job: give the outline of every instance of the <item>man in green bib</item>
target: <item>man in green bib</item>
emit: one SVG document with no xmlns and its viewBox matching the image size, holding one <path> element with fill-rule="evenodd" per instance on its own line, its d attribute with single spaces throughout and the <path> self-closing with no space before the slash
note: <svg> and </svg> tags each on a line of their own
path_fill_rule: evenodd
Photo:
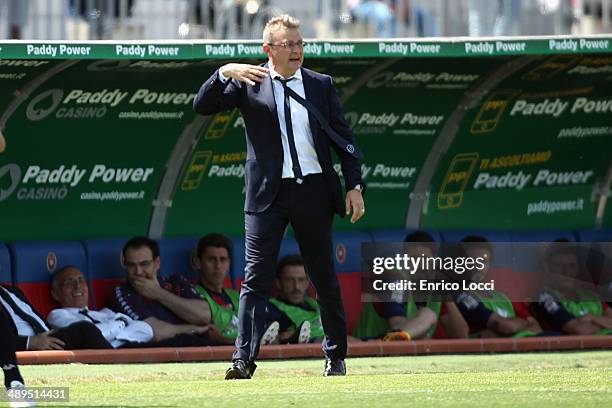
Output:
<svg viewBox="0 0 612 408">
<path fill-rule="evenodd" d="M 324 334 L 320 318 L 320 311 L 317 302 L 308 295 L 308 291 L 310 283 L 307 276 L 302 259 L 299 255 L 288 255 L 279 260 L 275 285 L 279 295 L 270 299 L 266 311 L 266 322 L 268 326 L 277 322 L 279 326 L 278 339 L 270 339 L 268 341 L 282 344 L 291 343 L 307 343 L 311 341 L 319 341 L 323 338 Z"/>
<path fill-rule="evenodd" d="M 492 290 L 490 291 L 467 291 L 460 294 L 457 298 L 457 304 L 459 309 L 470 329 L 470 337 L 512 337 L 516 338 L 533 336 L 543 331 L 536 319 L 532 316 L 526 304 L 522 302 L 512 302 L 503 292 Z M 476 282 L 484 282 L 489 272 L 493 254 L 492 247 L 486 238 L 481 236 L 467 236 L 462 239 L 462 248 L 466 256 L 473 259 L 482 258 L 484 268 L 471 270 L 471 281 Z"/>
<path fill-rule="evenodd" d="M 578 287 L 586 280 L 581 267 L 580 248 L 570 243 L 560 240 L 550 245 L 546 252 L 544 265 L 546 274 L 554 285 L 550 285 L 540 293 L 538 302 L 534 304 L 534 312 L 545 329 L 560 331 L 567 334 L 580 335 L 607 335 L 612 334 L 612 311 L 605 302 L 603 302 L 595 292 L 589 289 Z"/>
<path fill-rule="evenodd" d="M 199 272 L 198 283 L 194 288 L 202 298 L 207 301 L 211 314 L 211 321 L 228 340 L 228 344 L 233 344 L 237 334 L 239 295 L 237 291 L 223 286 L 228 275 L 230 266 L 231 246 L 230 239 L 220 234 L 212 233 L 204 236 L 199 240 L 196 253 L 193 260 L 194 265 Z"/>
<path fill-rule="evenodd" d="M 427 338 L 462 338 L 467 337 L 468 328 L 454 302 L 443 302 L 432 300 L 425 302 L 415 302 L 411 295 L 406 301 L 376 302 L 364 303 L 359 319 L 353 332 L 354 336 L 363 339 L 383 338 L 387 340 L 413 340 Z M 425 231 L 414 231 L 405 237 L 404 242 L 411 243 L 406 248 L 406 253 L 413 258 L 424 257 L 429 258 L 434 257 L 437 251 L 437 246 L 431 234 Z"/>
</svg>

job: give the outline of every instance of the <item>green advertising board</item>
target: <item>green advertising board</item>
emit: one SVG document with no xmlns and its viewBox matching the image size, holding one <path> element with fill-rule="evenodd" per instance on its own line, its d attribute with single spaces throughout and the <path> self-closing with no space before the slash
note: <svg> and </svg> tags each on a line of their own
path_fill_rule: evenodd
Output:
<svg viewBox="0 0 612 408">
<path fill-rule="evenodd" d="M 497 229 L 594 228 L 596 221 L 596 209 L 612 159 L 611 109 L 612 39 L 606 36 L 593 38 L 561 38 L 454 41 L 314 41 L 305 45 L 306 67 L 332 76 L 358 146 L 365 154 L 362 171 L 368 187 L 366 198 L 367 215 L 357 225 L 338 218 L 333 229 L 338 231 L 404 228 L 417 180 L 426 181 L 428 196 L 418 225 L 433 228 L 493 228 Z M 223 112 L 204 119 L 194 114 L 190 105 L 199 87 L 220 65 L 232 61 L 259 63 L 266 61 L 258 41 L 228 42 L 101 43 L 9 42 L 0 44 L 0 127 L 7 140 L 7 151 L 0 155 L 0 241 L 31 239 L 77 239 L 137 235 L 159 230 L 163 236 L 192 236 L 214 231 L 235 235 L 243 234 L 244 164 L 246 153 L 244 126 L 239 111 Z M 612 227 L 612 210 L 609 205 L 603 216 L 603 226 Z M 497 82 L 494 77 L 504 69 L 512 72 Z M 435 149 L 445 139 L 449 145 L 440 153 Z M 534 59 L 515 70 L 511 69 L 526 58 Z"/>
<path fill-rule="evenodd" d="M 452 145 L 441 162 L 431 187 L 433 193 L 423 220 L 423 226 L 434 228 L 469 228 L 472 224 L 484 228 L 518 229 L 575 228 L 593 228 L 599 197 L 594 189 L 602 185 L 612 159 L 612 88 L 609 81 L 610 73 L 601 68 L 612 62 L 612 57 L 603 54 L 585 56 L 567 55 L 549 57 L 532 62 L 500 83 L 466 114 Z"/>
<path fill-rule="evenodd" d="M 580 37 L 523 38 L 483 39 L 474 38 L 467 41 L 463 39 L 443 38 L 434 41 L 397 39 L 393 40 L 372 40 L 350 41 L 339 40 L 306 42 L 304 50 L 306 58 L 388 58 L 392 57 L 409 58 L 434 57 L 482 57 L 525 55 L 583 54 L 612 52 L 612 39 L 608 36 Z M 46 41 L 26 42 L 8 42 L 0 43 L 0 58 L 5 59 L 80 59 L 176 60 L 218 59 L 223 60 L 265 58 L 260 41 L 185 41 L 146 43 L 134 41 L 112 43 L 99 41 L 90 43 Z"/>
<path fill-rule="evenodd" d="M 221 231 L 227 234 L 238 235 L 244 232 L 243 208 L 244 204 L 244 178 L 246 154 L 246 145 L 242 117 L 238 110 L 234 110 L 213 115 L 204 130 L 199 136 L 199 140 L 182 174 L 173 199 L 173 206 L 169 210 L 165 233 L 169 236 L 200 235 L 214 231 Z M 210 71 L 204 76 L 205 80 L 214 71 Z M 199 230 L 194 228 L 194 224 L 199 226 Z"/>
<path fill-rule="evenodd" d="M 501 63 L 497 60 L 477 58 L 478 63 L 467 65 L 453 64 L 453 60 L 425 58 L 412 60 L 397 58 L 381 62 L 375 59 L 363 60 L 372 64 L 362 68 L 358 66 L 355 74 L 345 74 L 347 65 L 352 67 L 356 60 L 339 61 L 330 68 L 343 73 L 341 85 L 336 85 L 344 99 L 345 114 L 358 144 L 365 154 L 362 172 L 367 187 L 367 201 L 368 215 L 357 224 L 351 224 L 342 220 L 336 220 L 335 230 L 398 228 L 404 224 L 407 206 L 415 184 L 428 154 L 444 125 L 466 91 Z"/>
<path fill-rule="evenodd" d="M 8 147 L 1 159 L 3 172 L 0 185 L 2 189 L 0 239 L 64 239 L 87 236 L 102 237 L 146 234 L 153 200 L 164 173 L 167 159 L 183 129 L 193 115 L 191 105 L 194 95 L 194 81 L 178 74 L 172 82 L 167 80 L 168 70 L 133 67 L 129 61 L 74 61 L 32 89 L 25 100 L 8 101 L 18 105 L 4 126 Z M 18 83 L 14 92 L 22 89 Z"/>
</svg>

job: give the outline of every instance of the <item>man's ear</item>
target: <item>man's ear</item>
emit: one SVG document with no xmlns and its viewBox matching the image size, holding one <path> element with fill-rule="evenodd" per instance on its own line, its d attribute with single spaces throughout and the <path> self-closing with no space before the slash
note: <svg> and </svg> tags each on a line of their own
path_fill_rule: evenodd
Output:
<svg viewBox="0 0 612 408">
<path fill-rule="evenodd" d="M 192 268 L 196 270 L 196 271 L 200 271 L 201 267 L 201 263 L 199 258 L 196 252 L 194 250 L 191 255 L 191 264 Z"/>
<path fill-rule="evenodd" d="M 60 303 L 59 296 L 57 294 L 56 288 L 53 288 L 51 291 L 51 297 L 58 303 Z"/>
<path fill-rule="evenodd" d="M 161 260 L 159 255 L 158 257 L 154 259 L 155 270 L 154 275 L 149 278 L 154 279 L 155 279 L 159 276 L 159 272 L 161 268 Z M 145 276 L 146 278 L 146 273 Z"/>
<path fill-rule="evenodd" d="M 268 56 L 271 50 L 271 48 L 269 44 L 265 43 L 264 43 L 262 47 L 265 54 L 266 53 Z"/>
</svg>

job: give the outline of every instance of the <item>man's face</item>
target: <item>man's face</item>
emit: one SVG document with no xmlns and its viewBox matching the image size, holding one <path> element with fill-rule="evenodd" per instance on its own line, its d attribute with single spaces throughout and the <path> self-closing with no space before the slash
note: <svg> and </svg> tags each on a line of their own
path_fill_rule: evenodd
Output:
<svg viewBox="0 0 612 408">
<path fill-rule="evenodd" d="M 580 268 L 579 261 L 576 255 L 572 253 L 557 253 L 548 258 L 546 263 L 549 272 L 554 275 L 566 278 L 579 279 L 580 275 Z"/>
<path fill-rule="evenodd" d="M 68 307 L 83 308 L 87 306 L 89 302 L 88 295 L 88 285 L 81 271 L 75 268 L 70 268 L 63 271 L 59 277 L 56 280 L 52 289 L 52 297 L 63 307 Z"/>
<path fill-rule="evenodd" d="M 133 248 L 129 248 L 125 251 L 124 266 L 127 272 L 128 281 L 131 283 L 135 277 L 140 277 L 150 279 L 155 279 L 160 266 L 160 257 L 154 258 L 152 252 L 147 246 L 135 249 Z"/>
<path fill-rule="evenodd" d="M 229 253 L 225 247 L 216 247 L 208 246 L 205 250 L 196 260 L 196 266 L 200 272 L 200 282 L 206 286 L 221 287 L 229 271 L 230 265 Z"/>
<path fill-rule="evenodd" d="M 430 258 L 434 256 L 434 253 L 431 247 L 429 246 L 417 243 L 407 243 L 406 252 L 407 255 L 412 258 L 422 258 L 420 257 Z M 422 263 L 421 262 L 421 267 L 415 273 L 424 271 Z M 427 271 L 430 272 L 432 271 Z"/>
<path fill-rule="evenodd" d="M 478 268 L 474 268 L 471 273 L 472 279 L 475 282 L 482 282 L 486 277 L 490 269 L 490 263 L 492 254 L 489 250 L 472 244 L 465 248 L 466 256 L 473 259 L 480 258 L 484 258 L 481 260 L 484 265 L 484 268 L 480 270 Z"/>
<path fill-rule="evenodd" d="M 298 29 L 286 28 L 281 28 L 271 33 L 272 40 L 270 44 L 264 44 L 264 51 L 268 56 L 275 70 L 280 74 L 284 76 L 291 76 L 300 68 L 304 60 L 303 41 L 300 33 Z M 281 45 L 290 45 L 290 47 L 284 47 Z"/>
<path fill-rule="evenodd" d="M 291 304 L 297 305 L 305 303 L 307 292 L 309 285 L 309 281 L 303 266 L 297 265 L 292 266 L 285 266 L 277 281 L 279 290 L 279 296 Z"/>
</svg>

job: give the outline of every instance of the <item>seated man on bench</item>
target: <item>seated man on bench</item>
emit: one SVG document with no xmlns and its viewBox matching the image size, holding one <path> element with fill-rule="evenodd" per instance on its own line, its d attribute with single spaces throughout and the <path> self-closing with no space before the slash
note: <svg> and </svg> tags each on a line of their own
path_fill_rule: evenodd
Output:
<svg viewBox="0 0 612 408">
<path fill-rule="evenodd" d="M 123 247 L 123 264 L 127 274 L 127 284 L 116 287 L 109 306 L 113 311 L 125 314 L 135 320 L 141 320 L 149 324 L 153 329 L 155 346 L 181 347 L 186 346 L 203 346 L 221 344 L 225 341 L 211 321 L 210 309 L 207 302 L 203 300 L 185 278 L 177 274 L 162 279 L 157 275 L 161 264 L 159 246 L 156 241 L 146 237 L 136 237 L 129 240 Z"/>
<path fill-rule="evenodd" d="M 10 325 L 10 329 L 16 336 L 16 351 L 35 350 L 92 349 L 113 348 L 96 327 L 90 322 L 83 321 L 74 323 L 57 330 L 51 330 L 17 287 L 7 287 L 0 285 L 0 303 L 3 307 L 2 311 Z"/>
<path fill-rule="evenodd" d="M 211 314 L 211 321 L 220 332 L 225 339 L 225 344 L 233 345 L 238 334 L 237 330 L 238 320 L 239 294 L 236 290 L 224 287 L 224 283 L 229 274 L 231 254 L 231 243 L 229 239 L 221 234 L 212 233 L 202 237 L 198 243 L 196 252 L 193 256 L 193 263 L 198 271 L 198 281 L 194 288 L 206 302 Z"/>
<path fill-rule="evenodd" d="M 538 320 L 546 330 L 560 331 L 565 334 L 578 335 L 612 335 L 612 309 L 592 290 L 588 288 L 590 279 L 584 272 L 581 266 L 580 248 L 568 242 L 558 240 L 550 245 L 545 254 L 544 264 L 547 276 L 552 285 L 543 289 L 539 296 L 539 301 L 532 306 Z"/>
<path fill-rule="evenodd" d="M 460 293 L 457 298 L 458 307 L 470 329 L 470 337 L 475 338 L 498 337 L 509 337 L 518 338 L 539 335 L 542 331 L 540 326 L 529 310 L 529 306 L 524 302 L 512 302 L 506 294 L 500 291 L 491 290 L 489 291 L 468 291 Z M 462 239 L 462 249 L 466 256 L 473 259 L 480 258 L 484 259 L 483 268 L 471 271 L 471 281 L 476 282 L 485 282 L 490 270 L 490 266 L 494 255 L 493 248 L 486 238 L 481 236 L 467 236 Z"/>
<path fill-rule="evenodd" d="M 425 301 L 418 303 L 410 293 L 405 299 L 400 299 L 384 302 L 365 302 L 358 321 L 352 335 L 365 340 L 381 338 L 388 341 L 400 341 L 435 338 L 467 338 L 468 328 L 454 302 L 441 302 L 432 297 Z M 428 232 L 419 230 L 410 233 L 404 238 L 406 254 L 413 258 L 424 257 L 433 258 L 438 250 L 435 240 Z M 415 271 L 417 277 L 422 271 Z"/>
<path fill-rule="evenodd" d="M 320 318 L 319 306 L 315 300 L 308 296 L 308 290 L 310 283 L 306 273 L 302 259 L 299 255 L 289 255 L 282 258 L 278 264 L 275 284 L 279 295 L 270 299 L 266 311 L 266 320 L 268 327 L 262 339 L 262 344 L 278 343 L 282 344 L 291 343 L 307 343 L 313 340 L 321 340 L 324 334 Z"/>
<path fill-rule="evenodd" d="M 83 273 L 76 266 L 68 266 L 59 270 L 53 275 L 51 283 L 51 294 L 53 299 L 59 303 L 61 307 L 51 311 L 47 318 L 49 325 L 55 329 L 59 329 L 81 321 L 89 322 L 95 325 L 109 343 L 115 348 L 121 347 L 127 343 L 146 343 L 152 340 L 154 336 L 152 327 L 146 322 L 133 319 L 122 313 L 117 313 L 107 308 L 97 311 L 89 309 L 89 289 Z"/>
</svg>

